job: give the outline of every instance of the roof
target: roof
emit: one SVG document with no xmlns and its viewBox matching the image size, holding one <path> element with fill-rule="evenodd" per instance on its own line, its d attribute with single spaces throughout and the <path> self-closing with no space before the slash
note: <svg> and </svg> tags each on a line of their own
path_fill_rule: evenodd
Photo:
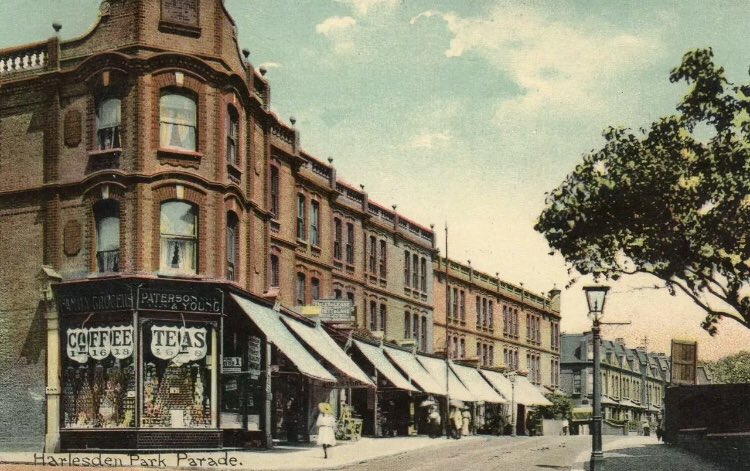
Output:
<svg viewBox="0 0 750 471">
<path fill-rule="evenodd" d="M 584 339 L 583 335 L 577 335 L 563 334 L 561 337 L 561 363 L 571 363 L 575 362 L 586 361 L 586 359 L 581 357 L 582 354 L 581 349 L 581 344 Z"/>
</svg>

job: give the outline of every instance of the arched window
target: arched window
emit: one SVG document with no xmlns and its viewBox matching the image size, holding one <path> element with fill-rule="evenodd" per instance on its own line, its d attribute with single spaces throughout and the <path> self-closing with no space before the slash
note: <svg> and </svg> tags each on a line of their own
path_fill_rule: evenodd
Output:
<svg viewBox="0 0 750 471">
<path fill-rule="evenodd" d="M 173 272 L 189 274 L 197 273 L 198 211 L 194 205 L 180 201 L 169 201 L 161 205 L 160 231 L 161 235 L 161 245 L 160 270 L 166 272 Z"/>
<path fill-rule="evenodd" d="M 421 342 L 422 350 L 426 352 L 428 347 L 427 342 L 427 318 L 428 317 L 424 316 L 421 319 Z"/>
<path fill-rule="evenodd" d="M 421 283 L 421 291 L 426 293 L 427 291 L 427 265 L 426 260 L 423 256 L 421 259 L 420 281 Z"/>
<path fill-rule="evenodd" d="M 237 247 L 238 237 L 238 218 L 236 214 L 231 211 L 227 213 L 226 240 L 226 278 L 229 280 L 236 280 Z"/>
<path fill-rule="evenodd" d="M 313 300 L 316 300 L 320 298 L 320 280 L 317 278 L 313 277 L 312 279 L 311 277 L 311 296 Z"/>
<path fill-rule="evenodd" d="M 403 334 L 404 339 L 410 339 L 412 334 L 411 329 L 411 313 L 407 311 L 405 311 L 404 316 L 404 336 Z"/>
<path fill-rule="evenodd" d="M 306 283 L 306 278 L 304 273 L 298 272 L 296 278 L 296 305 L 299 306 L 305 305 L 306 299 L 305 287 Z"/>
<path fill-rule="evenodd" d="M 274 218 L 278 218 L 279 210 L 279 171 L 277 166 L 271 166 L 270 175 L 270 183 L 269 187 L 270 195 L 270 202 L 269 200 L 270 207 L 270 211 Z"/>
<path fill-rule="evenodd" d="M 232 106 L 228 106 L 227 111 L 226 147 L 226 155 L 227 163 L 236 166 L 238 165 L 239 132 L 239 118 L 237 110 Z"/>
<path fill-rule="evenodd" d="M 376 272 L 377 250 L 377 241 L 375 236 L 371 236 L 370 239 L 369 267 L 370 273 L 375 274 Z"/>
<path fill-rule="evenodd" d="M 115 272 L 119 271 L 120 220 L 119 215 L 119 203 L 115 200 L 108 199 L 97 202 L 93 207 L 96 227 L 96 252 L 97 268 L 98 272 Z"/>
<path fill-rule="evenodd" d="M 96 112 L 97 148 L 99 150 L 113 149 L 121 147 L 120 135 L 121 115 L 121 100 L 116 98 L 107 98 L 100 101 L 97 107 Z"/>
<path fill-rule="evenodd" d="M 374 332 L 378 330 L 377 321 L 377 305 L 376 301 L 370 301 L 370 323 L 369 321 L 370 326 L 370 330 Z"/>
<path fill-rule="evenodd" d="M 350 265 L 354 263 L 354 225 L 351 223 L 347 223 L 347 228 L 346 251 L 346 263 Z"/>
<path fill-rule="evenodd" d="M 412 287 L 415 289 L 419 289 L 419 258 L 416 253 L 412 255 L 413 264 L 412 269 Z"/>
<path fill-rule="evenodd" d="M 301 240 L 305 240 L 306 236 L 305 229 L 305 209 L 306 203 L 304 194 L 297 194 L 297 239 Z"/>
<path fill-rule="evenodd" d="M 386 332 L 387 320 L 387 308 L 385 304 L 380 304 L 380 316 L 379 329 L 384 333 Z"/>
<path fill-rule="evenodd" d="M 404 254 L 404 283 L 406 287 L 410 287 L 411 283 L 411 256 L 409 251 L 405 249 Z"/>
<path fill-rule="evenodd" d="M 279 287 L 279 257 L 275 254 L 270 254 L 270 279 L 269 281 L 270 287 Z"/>
<path fill-rule="evenodd" d="M 315 200 L 311 200 L 311 206 L 310 229 L 310 243 L 314 246 L 320 246 L 320 206 L 319 202 Z"/>
<path fill-rule="evenodd" d="M 379 275 L 382 279 L 387 277 L 387 258 L 386 241 L 381 239 L 380 242 L 380 248 L 379 271 Z"/>
<path fill-rule="evenodd" d="M 160 100 L 160 143 L 161 147 L 181 149 L 191 151 L 196 151 L 197 147 L 197 134 L 196 130 L 197 116 L 197 108 L 195 99 L 191 96 L 170 91 L 162 94 Z"/>
<path fill-rule="evenodd" d="M 334 259 L 338 260 L 342 260 L 342 224 L 340 218 L 334 218 L 334 240 L 333 253 Z"/>
<path fill-rule="evenodd" d="M 412 326 L 412 336 L 415 341 L 419 341 L 420 335 L 420 327 L 419 318 L 418 314 L 414 313 L 413 316 L 412 321 L 413 319 Z"/>
</svg>

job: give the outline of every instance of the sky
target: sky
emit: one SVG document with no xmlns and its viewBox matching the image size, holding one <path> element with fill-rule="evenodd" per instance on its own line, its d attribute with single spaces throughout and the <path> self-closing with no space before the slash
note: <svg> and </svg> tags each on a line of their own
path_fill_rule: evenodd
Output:
<svg viewBox="0 0 750 471">
<path fill-rule="evenodd" d="M 749 82 L 750 48 L 746 47 L 750 10 L 743 1 L 615 1 L 361 0 L 225 0 L 237 24 L 240 46 L 249 49 L 252 64 L 265 67 L 272 91 L 272 109 L 285 120 L 294 115 L 304 150 L 321 159 L 333 158 L 339 177 L 353 184 L 364 184 L 371 198 L 424 225 L 435 224 L 441 254 L 445 254 L 444 225 L 449 227 L 449 256 L 539 293 L 568 284 L 569 276 L 561 256 L 550 254 L 544 238 L 532 229 L 544 205 L 544 192 L 554 189 L 581 159 L 582 154 L 603 144 L 601 130 L 610 125 L 639 128 L 672 111 L 685 91 L 684 84 L 669 84 L 668 73 L 689 49 L 710 46 L 732 82 Z M 698 327 L 704 316 L 688 299 L 654 289 L 655 279 L 635 276 L 612 284 L 604 321 L 632 323 L 625 326 L 604 326 L 605 338 L 622 337 L 633 348 L 646 342 L 649 350 L 668 353 L 670 338 L 698 340 L 700 358 L 714 359 L 748 347 L 750 332 L 729 319 L 720 323 L 718 336 L 712 338 Z M 62 22 L 62 40 L 83 34 L 96 18 L 98 0 L 2 0 L 5 24 L 0 30 L 0 48 L 36 41 L 52 35 L 51 21 Z M 589 328 L 581 282 L 562 292 L 562 331 L 580 332 Z"/>
</svg>

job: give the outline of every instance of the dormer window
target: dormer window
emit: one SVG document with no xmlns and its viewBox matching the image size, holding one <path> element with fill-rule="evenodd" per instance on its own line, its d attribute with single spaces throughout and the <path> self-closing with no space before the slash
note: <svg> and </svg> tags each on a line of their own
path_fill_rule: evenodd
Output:
<svg viewBox="0 0 750 471">
<path fill-rule="evenodd" d="M 160 146 L 166 148 L 174 148 L 193 152 L 197 150 L 197 135 L 196 131 L 197 115 L 197 108 L 195 99 L 188 95 L 172 92 L 162 93 L 160 100 Z"/>
<path fill-rule="evenodd" d="M 121 100 L 116 98 L 109 98 L 101 100 L 96 110 L 96 127 L 97 149 L 101 150 L 116 149 L 121 147 L 120 135 L 121 117 Z"/>
</svg>

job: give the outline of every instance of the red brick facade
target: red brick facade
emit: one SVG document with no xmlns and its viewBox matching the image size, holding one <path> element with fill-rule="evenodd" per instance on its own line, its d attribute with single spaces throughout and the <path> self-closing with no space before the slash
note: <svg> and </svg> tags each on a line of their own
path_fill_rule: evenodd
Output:
<svg viewBox="0 0 750 471">
<path fill-rule="evenodd" d="M 44 433 L 44 323 L 36 277 L 43 264 L 49 265 L 67 281 L 91 277 L 132 275 L 165 276 L 160 269 L 161 204 L 173 200 L 191 203 L 197 211 L 197 272 L 178 277 L 225 280 L 227 273 L 227 217 L 237 221 L 234 284 L 254 294 L 279 297 L 283 305 L 295 305 L 297 274 L 305 276 L 305 303 L 312 302 L 315 278 L 319 297 L 353 294 L 359 327 L 367 327 L 372 301 L 385 318 L 376 326 L 388 340 L 409 340 L 412 332 L 404 332 L 404 317 L 417 315 L 424 319 L 432 338 L 432 261 L 434 245 L 433 231 L 403 218 L 395 212 L 371 203 L 364 191 L 337 180 L 334 167 L 300 151 L 298 132 L 269 111 L 269 83 L 240 55 L 235 25 L 220 0 L 198 0 L 197 21 L 187 25 L 162 16 L 160 0 L 135 0 L 109 3 L 92 29 L 83 37 L 61 43 L 56 40 L 0 51 L 0 259 L 0 334 L 4 340 L 0 355 L 0 384 L 4 385 L 3 397 L 18 397 L 19 401 L 5 408 L 0 425 L 12 435 L 33 440 Z M 169 90 L 195 99 L 195 150 L 163 147 L 160 97 Z M 117 202 L 119 221 L 119 271 L 98 273 L 95 205 L 107 198 Z M 104 98 L 120 99 L 119 145 L 99 150 L 96 110 Z M 405 287 L 403 270 L 406 251 L 426 261 L 426 288 L 416 289 Z M 227 162 L 227 125 L 230 106 L 238 121 L 236 166 Z M 334 257 L 335 220 L 341 221 L 344 240 L 350 226 L 353 239 L 341 242 L 342 257 Z M 297 238 L 297 195 L 304 196 L 303 235 Z M 279 287 L 271 287 L 270 256 L 278 258 Z M 271 180 L 272 167 L 278 175 L 276 213 L 272 213 Z M 376 237 L 376 271 L 369 270 L 370 238 Z M 311 240 L 314 205 L 317 209 L 317 244 Z M 33 54 L 44 54 L 45 60 L 27 59 Z M 419 346 L 431 351 L 431 341 Z"/>
</svg>

